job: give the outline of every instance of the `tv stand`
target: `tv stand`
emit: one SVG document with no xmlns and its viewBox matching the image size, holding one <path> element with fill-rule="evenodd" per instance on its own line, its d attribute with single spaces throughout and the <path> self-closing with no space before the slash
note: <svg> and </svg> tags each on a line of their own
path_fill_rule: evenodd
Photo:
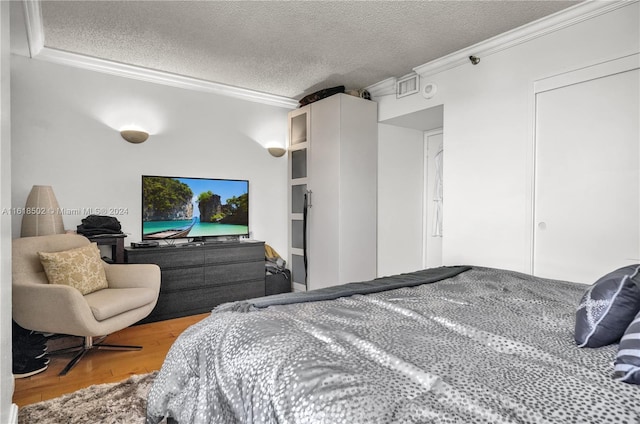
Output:
<svg viewBox="0 0 640 424">
<path fill-rule="evenodd" d="M 257 297 L 265 296 L 265 264 L 264 241 L 244 241 L 202 242 L 175 244 L 177 248 L 167 249 L 166 246 L 141 249 L 125 248 L 126 263 L 154 263 L 160 266 L 162 279 L 158 302 L 151 314 L 139 323 L 158 321 L 190 315 L 209 312 L 216 306 L 223 303 Z"/>
</svg>

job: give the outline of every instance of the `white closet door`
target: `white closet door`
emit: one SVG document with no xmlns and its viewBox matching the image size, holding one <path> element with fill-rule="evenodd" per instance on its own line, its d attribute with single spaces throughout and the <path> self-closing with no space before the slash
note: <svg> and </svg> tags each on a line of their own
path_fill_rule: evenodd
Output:
<svg viewBox="0 0 640 424">
<path fill-rule="evenodd" d="M 640 262 L 640 216 L 639 81 L 639 70 L 635 69 L 549 90 L 536 94 L 536 190 L 534 224 L 534 275 L 590 284 L 603 275 L 619 267 Z"/>
</svg>

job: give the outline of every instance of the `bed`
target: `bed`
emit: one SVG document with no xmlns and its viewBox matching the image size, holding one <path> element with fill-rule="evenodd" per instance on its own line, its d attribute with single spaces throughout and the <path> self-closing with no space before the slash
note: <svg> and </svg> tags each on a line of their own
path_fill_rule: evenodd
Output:
<svg viewBox="0 0 640 424">
<path fill-rule="evenodd" d="M 576 308 L 587 287 L 579 284 L 538 278 L 511 271 L 478 267 L 442 267 L 304 293 L 291 293 L 221 305 L 210 316 L 186 330 L 173 344 L 147 398 L 147 423 L 172 422 L 185 423 L 288 423 L 293 424 L 432 423 L 640 423 L 640 386 L 620 382 L 612 377 L 617 344 L 596 348 L 578 348 L 574 339 Z"/>
</svg>

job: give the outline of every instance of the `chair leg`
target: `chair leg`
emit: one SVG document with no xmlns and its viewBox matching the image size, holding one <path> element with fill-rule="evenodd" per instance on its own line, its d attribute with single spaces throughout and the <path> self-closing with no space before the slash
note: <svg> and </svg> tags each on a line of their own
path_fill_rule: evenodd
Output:
<svg viewBox="0 0 640 424">
<path fill-rule="evenodd" d="M 78 352 L 58 375 L 60 376 L 64 376 L 83 358 L 86 353 L 93 349 L 114 350 L 126 351 L 131 350 L 141 350 L 143 346 L 123 345 L 104 344 L 100 342 L 106 338 L 106 336 L 101 337 L 98 343 L 94 343 L 92 336 L 85 336 L 83 345 L 79 345 L 50 352 L 51 355 L 68 353 L 78 351 Z"/>
<path fill-rule="evenodd" d="M 67 374 L 84 356 L 88 351 L 88 350 L 83 349 L 78 352 L 59 374 L 59 376 L 63 376 Z"/>
<path fill-rule="evenodd" d="M 141 350 L 143 346 L 125 345 L 121 345 L 101 344 L 97 344 L 99 345 L 95 345 L 95 348 L 102 350 L 121 350 L 125 351 L 130 350 Z"/>
</svg>

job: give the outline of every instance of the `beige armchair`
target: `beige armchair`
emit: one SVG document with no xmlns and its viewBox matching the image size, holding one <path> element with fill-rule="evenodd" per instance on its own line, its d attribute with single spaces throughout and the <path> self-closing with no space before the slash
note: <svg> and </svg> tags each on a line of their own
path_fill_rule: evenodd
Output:
<svg viewBox="0 0 640 424">
<path fill-rule="evenodd" d="M 37 252 L 59 252 L 88 245 L 90 241 L 83 236 L 74 234 L 57 234 L 51 235 L 13 239 L 12 262 L 13 318 L 21 327 L 37 331 L 78 336 L 84 337 L 84 344 L 64 351 L 79 351 L 59 375 L 64 375 L 90 350 L 95 348 L 120 350 L 141 349 L 141 346 L 125 346 L 94 343 L 94 337 L 104 336 L 132 325 L 149 315 L 157 303 L 160 287 L 160 268 L 155 264 L 110 264 L 103 262 L 108 284 L 106 288 L 84 295 L 76 288 L 60 284 L 50 284 Z"/>
</svg>

